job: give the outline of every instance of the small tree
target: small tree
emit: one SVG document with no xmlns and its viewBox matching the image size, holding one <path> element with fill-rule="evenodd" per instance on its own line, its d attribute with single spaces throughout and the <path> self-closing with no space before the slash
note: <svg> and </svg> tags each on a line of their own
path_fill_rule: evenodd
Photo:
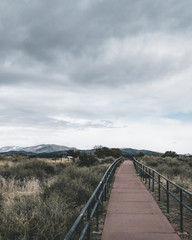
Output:
<svg viewBox="0 0 192 240">
<path fill-rule="evenodd" d="M 137 157 L 143 157 L 144 155 L 144 153 L 143 152 L 139 152 L 137 155 Z"/>
<path fill-rule="evenodd" d="M 79 151 L 75 151 L 71 149 L 72 150 L 68 150 L 67 153 L 68 155 L 74 157 L 72 158 L 77 158 L 80 154 L 80 152 Z"/>
<path fill-rule="evenodd" d="M 116 158 L 120 157 L 122 154 L 121 150 L 118 148 L 112 148 L 111 151 L 111 156 L 115 157 Z"/>
<path fill-rule="evenodd" d="M 94 155 L 91 154 L 89 155 L 85 153 L 81 153 L 83 154 L 80 154 L 79 159 L 79 166 L 86 166 L 88 167 L 95 164 L 98 160 L 97 159 Z"/>
<path fill-rule="evenodd" d="M 116 148 L 110 148 L 112 149 L 105 147 L 100 147 L 102 148 L 97 148 L 95 151 L 95 155 L 100 158 L 108 157 L 109 156 L 116 157 L 120 157 L 121 155 L 122 154 L 120 149 Z"/>
<path fill-rule="evenodd" d="M 176 152 L 172 151 L 166 151 L 163 155 L 162 157 L 170 157 L 175 158 L 173 157 L 178 157 L 178 154 Z"/>
</svg>

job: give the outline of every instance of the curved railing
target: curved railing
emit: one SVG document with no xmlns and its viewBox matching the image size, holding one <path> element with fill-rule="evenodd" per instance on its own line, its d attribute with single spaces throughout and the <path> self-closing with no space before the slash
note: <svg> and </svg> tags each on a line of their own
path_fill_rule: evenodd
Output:
<svg viewBox="0 0 192 240">
<path fill-rule="evenodd" d="M 71 228 L 65 237 L 64 240 L 70 240 L 75 234 L 75 238 L 80 240 L 84 239 L 85 235 L 87 238 L 85 239 L 89 240 L 90 239 L 90 235 L 91 223 L 94 216 L 95 214 L 96 216 L 96 223 L 98 228 L 98 223 L 99 213 L 98 209 L 100 201 L 105 201 L 106 199 L 107 192 L 109 191 L 110 184 L 112 180 L 112 178 L 116 170 L 116 169 L 120 164 L 122 160 L 122 156 L 121 158 L 116 159 L 107 170 L 104 175 L 100 182 L 93 193 L 90 198 L 73 224 Z M 83 230 L 78 230 L 79 225 L 83 226 Z"/>
<path fill-rule="evenodd" d="M 170 201 L 169 197 L 172 196 L 178 203 L 179 201 L 180 209 L 180 232 L 183 233 L 183 228 L 184 230 L 183 223 L 183 212 L 184 208 L 191 212 L 192 214 L 192 208 L 191 204 L 189 207 L 189 203 L 192 203 L 192 193 L 183 188 L 170 180 L 155 170 L 141 163 L 134 158 L 133 162 L 136 170 L 145 183 L 146 185 L 147 183 L 150 190 L 151 188 L 153 193 L 155 190 L 155 182 L 157 183 L 158 187 L 158 199 L 160 202 L 161 198 L 161 187 L 166 193 L 167 213 L 169 213 L 170 209 Z M 174 186 L 179 194 L 179 197 L 173 192 L 170 190 L 172 185 L 173 186 Z M 184 195 L 185 193 L 185 198 L 186 200 L 184 202 Z M 164 179 L 164 185 L 163 182 L 162 182 Z"/>
</svg>

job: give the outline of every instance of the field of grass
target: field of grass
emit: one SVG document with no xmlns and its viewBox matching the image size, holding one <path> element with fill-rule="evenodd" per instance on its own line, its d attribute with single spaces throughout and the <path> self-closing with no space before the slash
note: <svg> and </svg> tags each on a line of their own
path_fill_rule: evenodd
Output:
<svg viewBox="0 0 192 240">
<path fill-rule="evenodd" d="M 141 162 L 152 168 L 153 168 L 177 184 L 190 191 L 192 191 L 192 158 L 188 157 L 180 157 L 176 158 L 166 157 L 164 158 L 162 157 L 145 156 L 141 158 Z"/>
<path fill-rule="evenodd" d="M 30 158 L 26 156 L 0 156 L 0 236 L 0 240 L 26 240 L 31 239 L 36 240 L 63 239 L 67 232 L 94 190 L 113 158 L 108 158 L 103 161 L 97 160 L 93 166 L 87 167 L 80 167 L 75 161 L 74 163 L 62 160 L 52 161 L 49 159 L 40 159 Z"/>
<path fill-rule="evenodd" d="M 168 157 L 162 158 L 164 157 L 143 156 L 145 157 L 139 158 L 139 161 L 152 168 L 156 170 L 163 175 L 178 185 L 191 192 L 192 192 L 192 158 L 188 157 L 173 157 L 175 158 Z M 177 232 L 180 232 L 180 208 L 179 204 L 175 199 L 170 196 L 170 211 L 169 215 L 166 211 L 167 210 L 166 205 L 166 199 L 167 199 L 165 191 L 161 190 L 161 202 L 158 201 L 157 191 L 154 193 L 152 193 L 154 197 L 157 201 L 160 207 L 171 223 Z M 192 214 L 184 208 L 184 228 L 185 234 L 182 234 L 181 237 L 182 239 L 191 240 L 192 238 Z M 192 199 L 190 199 L 184 195 L 184 201 L 192 208 Z M 170 190 L 179 198 L 179 193 L 178 189 L 170 186 Z M 166 186 L 162 178 L 162 182 Z M 157 190 L 157 185 L 156 188 Z"/>
</svg>

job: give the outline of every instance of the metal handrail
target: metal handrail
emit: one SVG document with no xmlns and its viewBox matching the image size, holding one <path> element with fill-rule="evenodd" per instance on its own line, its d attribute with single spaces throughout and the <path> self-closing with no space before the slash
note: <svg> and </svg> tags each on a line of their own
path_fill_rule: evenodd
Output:
<svg viewBox="0 0 192 240">
<path fill-rule="evenodd" d="M 71 238 L 75 233 L 81 221 L 85 216 L 87 217 L 87 221 L 86 221 L 83 229 L 80 235 L 79 240 L 84 239 L 85 235 L 87 235 L 87 239 L 89 240 L 90 238 L 90 231 L 91 221 L 96 211 L 97 225 L 98 227 L 98 210 L 99 204 L 101 199 L 106 201 L 106 196 L 109 189 L 109 186 L 112 180 L 112 176 L 114 175 L 116 169 L 122 161 L 122 157 L 119 157 L 119 158 L 115 160 L 107 170 L 96 188 L 89 199 L 79 215 L 68 232 L 64 239 L 65 240 L 70 240 Z"/>
<path fill-rule="evenodd" d="M 155 181 L 158 185 L 158 199 L 160 202 L 161 198 L 161 187 L 167 194 L 167 212 L 168 214 L 170 209 L 169 204 L 169 196 L 172 196 L 176 201 L 180 203 L 180 232 L 183 233 L 183 209 L 184 207 L 192 213 L 192 208 L 186 204 L 183 200 L 183 193 L 186 193 L 191 199 L 192 202 L 192 193 L 183 188 L 169 179 L 150 167 L 146 166 L 145 164 L 141 163 L 137 160 L 134 158 L 133 157 L 133 162 L 136 170 L 137 172 L 145 182 L 147 185 L 147 179 L 149 179 L 148 185 L 149 183 L 149 190 L 151 187 L 151 178 L 152 180 L 152 192 L 156 191 L 155 190 L 154 187 L 154 183 Z M 174 193 L 170 191 L 170 184 L 174 186 L 178 189 L 179 189 L 179 197 L 177 197 Z M 166 186 L 163 185 L 161 181 L 161 178 L 165 180 L 166 180 Z M 155 173 L 158 177 L 156 180 L 155 175 Z"/>
</svg>

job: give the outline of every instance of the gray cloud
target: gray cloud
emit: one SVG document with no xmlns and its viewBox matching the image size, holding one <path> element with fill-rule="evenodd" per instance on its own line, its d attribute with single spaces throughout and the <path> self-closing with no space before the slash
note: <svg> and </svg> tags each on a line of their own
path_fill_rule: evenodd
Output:
<svg viewBox="0 0 192 240">
<path fill-rule="evenodd" d="M 56 60 L 58 52 L 67 53 L 78 56 L 83 53 L 94 47 L 98 48 L 102 43 L 106 39 L 117 36 L 121 38 L 128 36 L 132 36 L 136 34 L 156 32 L 161 31 L 176 32 L 180 30 L 185 31 L 189 29 L 191 17 L 190 12 L 190 3 L 186 1 L 181 2 L 166 1 L 163 5 L 161 1 L 130 1 L 128 2 L 124 0 L 119 2 L 115 0 L 109 1 L 99 1 L 96 3 L 87 1 L 87 8 L 82 8 L 80 4 L 84 1 L 77 1 L 73 0 L 69 2 L 58 1 L 54 2 L 50 0 L 45 2 L 41 1 L 27 1 L 13 2 L 8 0 L 1 3 L 1 51 L 8 51 L 17 50 L 23 51 L 27 55 L 42 62 L 51 61 Z"/>
<path fill-rule="evenodd" d="M 190 115 L 192 108 L 188 102 L 192 102 L 191 91 L 191 64 L 192 58 L 191 35 L 191 23 L 192 19 L 191 12 L 192 2 L 186 0 L 177 2 L 170 0 L 165 2 L 152 0 L 136 1 L 119 0 L 101 0 L 97 1 L 85 0 L 57 1 L 1 0 L 0 5 L 0 120 L 1 126 L 33 127 L 37 128 L 62 130 L 67 129 L 83 129 L 90 128 L 95 129 L 104 128 L 108 129 L 127 126 L 133 121 L 149 121 L 166 122 L 158 119 L 169 117 L 176 118 L 178 112 Z"/>
</svg>

